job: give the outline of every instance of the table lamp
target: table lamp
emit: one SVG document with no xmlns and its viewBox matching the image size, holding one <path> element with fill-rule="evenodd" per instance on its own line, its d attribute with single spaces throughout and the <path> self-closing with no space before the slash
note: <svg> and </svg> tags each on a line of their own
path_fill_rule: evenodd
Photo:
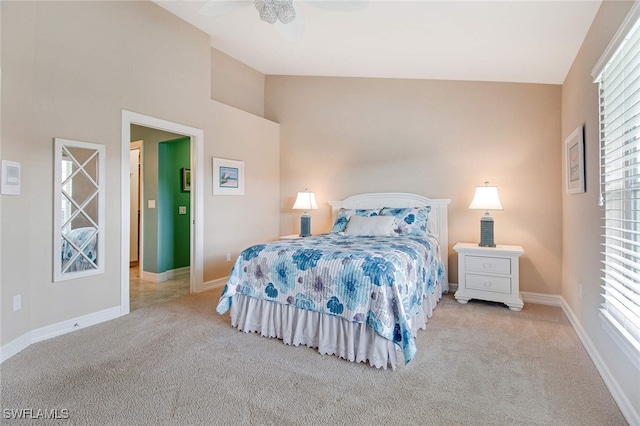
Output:
<svg viewBox="0 0 640 426">
<path fill-rule="evenodd" d="M 471 209 L 485 210 L 485 214 L 481 219 L 481 224 L 480 241 L 479 246 L 486 247 L 495 247 L 494 238 L 494 219 L 489 215 L 489 210 L 504 210 L 499 199 L 497 188 L 496 186 L 488 186 L 489 182 L 485 182 L 485 186 L 476 187 L 475 195 L 469 207 Z"/>
<path fill-rule="evenodd" d="M 319 209 L 316 202 L 315 194 L 305 189 L 305 192 L 298 192 L 296 200 L 292 208 L 298 210 L 305 210 L 301 216 L 300 237 L 304 237 L 311 236 L 311 217 L 308 215 L 307 210 Z"/>
</svg>

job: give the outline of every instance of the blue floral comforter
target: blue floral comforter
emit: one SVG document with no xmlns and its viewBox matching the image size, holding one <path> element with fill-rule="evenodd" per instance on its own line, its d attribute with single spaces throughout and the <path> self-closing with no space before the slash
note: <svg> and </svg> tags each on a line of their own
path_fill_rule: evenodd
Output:
<svg viewBox="0 0 640 426">
<path fill-rule="evenodd" d="M 416 349 L 410 325 L 408 320 L 417 313 L 425 298 L 436 291 L 436 284 L 444 281 L 444 269 L 439 257 L 439 246 L 436 239 L 430 236 L 370 237 L 346 236 L 340 233 L 331 233 L 301 239 L 272 242 L 253 246 L 243 251 L 234 264 L 227 284 L 217 306 L 217 312 L 221 314 L 230 309 L 232 296 L 239 293 L 247 296 L 279 303 L 293 305 L 298 308 L 341 317 L 349 321 L 368 324 L 375 332 L 400 346 L 407 364 L 413 357 Z"/>
</svg>

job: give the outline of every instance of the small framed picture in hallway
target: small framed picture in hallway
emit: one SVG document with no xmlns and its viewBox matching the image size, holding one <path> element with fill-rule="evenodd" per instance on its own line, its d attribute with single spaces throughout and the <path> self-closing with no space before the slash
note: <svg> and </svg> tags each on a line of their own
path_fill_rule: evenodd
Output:
<svg viewBox="0 0 640 426">
<path fill-rule="evenodd" d="M 190 168 L 182 168 L 182 190 L 185 191 L 190 191 L 191 187 L 191 172 Z"/>
</svg>

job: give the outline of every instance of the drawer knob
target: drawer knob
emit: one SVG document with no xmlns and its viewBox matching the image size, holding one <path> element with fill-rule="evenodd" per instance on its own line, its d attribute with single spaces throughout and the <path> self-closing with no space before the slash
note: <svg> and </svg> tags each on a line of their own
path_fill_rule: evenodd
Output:
<svg viewBox="0 0 640 426">
<path fill-rule="evenodd" d="M 483 283 L 484 287 L 491 287 L 492 283 L 490 281 L 486 281 Z"/>
<path fill-rule="evenodd" d="M 483 266 L 483 268 L 488 269 L 492 268 L 491 267 L 491 263 L 484 263 Z"/>
</svg>

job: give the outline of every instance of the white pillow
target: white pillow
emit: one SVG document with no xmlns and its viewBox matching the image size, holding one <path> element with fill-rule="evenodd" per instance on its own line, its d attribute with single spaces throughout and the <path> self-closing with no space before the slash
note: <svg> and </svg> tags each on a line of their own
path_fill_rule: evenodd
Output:
<svg viewBox="0 0 640 426">
<path fill-rule="evenodd" d="M 345 235 L 360 236 L 393 236 L 393 229 L 395 221 L 395 217 L 391 216 L 376 216 L 366 217 L 354 215 L 350 217 L 345 230 Z"/>
</svg>

